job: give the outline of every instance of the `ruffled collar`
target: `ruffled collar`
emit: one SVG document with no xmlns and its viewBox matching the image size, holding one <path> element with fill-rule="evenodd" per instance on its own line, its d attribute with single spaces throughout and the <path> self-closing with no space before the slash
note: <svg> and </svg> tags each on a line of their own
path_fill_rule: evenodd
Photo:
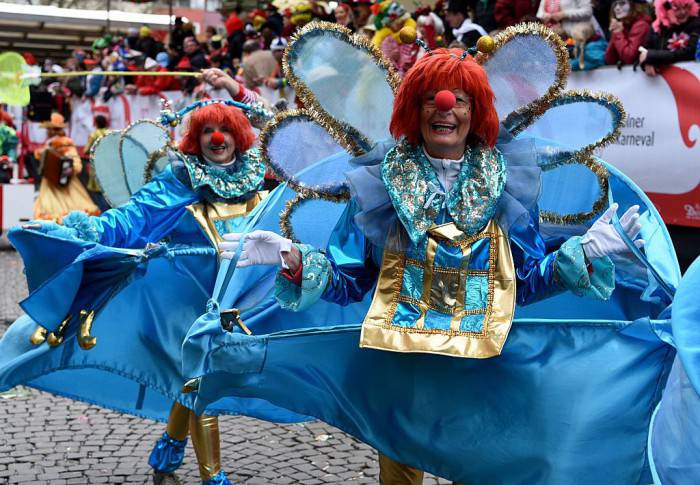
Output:
<svg viewBox="0 0 700 485">
<path fill-rule="evenodd" d="M 184 162 L 194 190 L 207 185 L 216 195 L 228 199 L 238 198 L 252 191 L 257 190 L 264 180 L 265 168 L 257 149 L 251 149 L 237 157 L 236 162 L 226 167 L 218 167 L 202 162 L 195 156 L 186 156 Z"/>
<path fill-rule="evenodd" d="M 395 211 L 412 241 L 416 243 L 422 239 L 430 227 L 435 224 L 444 207 L 459 229 L 468 235 L 473 235 L 483 228 L 494 215 L 506 181 L 506 165 L 503 157 L 498 150 L 480 146 L 467 148 L 458 177 L 449 192 L 444 192 L 430 163 L 420 147 L 414 146 L 403 141 L 389 151 L 381 164 L 381 177 Z"/>
</svg>

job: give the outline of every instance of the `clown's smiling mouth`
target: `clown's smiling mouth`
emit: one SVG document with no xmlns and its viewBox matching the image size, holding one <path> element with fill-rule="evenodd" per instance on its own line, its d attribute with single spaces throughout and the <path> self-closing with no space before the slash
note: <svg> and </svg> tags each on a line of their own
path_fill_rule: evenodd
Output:
<svg viewBox="0 0 700 485">
<path fill-rule="evenodd" d="M 224 153 L 226 150 L 226 146 L 225 144 L 223 145 L 210 145 L 209 148 L 213 153 L 218 154 Z"/>
<path fill-rule="evenodd" d="M 440 134 L 447 134 L 451 133 L 456 129 L 456 125 L 448 123 L 444 123 L 440 122 L 441 123 L 432 123 L 431 126 L 432 130 Z"/>
</svg>

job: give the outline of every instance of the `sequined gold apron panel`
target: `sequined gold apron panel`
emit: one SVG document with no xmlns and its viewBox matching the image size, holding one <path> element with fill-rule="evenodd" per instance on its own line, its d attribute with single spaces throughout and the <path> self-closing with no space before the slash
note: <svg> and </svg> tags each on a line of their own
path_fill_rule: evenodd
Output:
<svg viewBox="0 0 700 485">
<path fill-rule="evenodd" d="M 223 233 L 228 232 L 220 225 L 225 221 L 244 216 L 251 212 L 255 207 L 268 193 L 267 191 L 259 191 L 252 197 L 244 202 L 233 204 L 221 202 L 209 203 L 202 202 L 190 205 L 186 208 L 193 216 L 211 243 L 217 248 L 222 239 Z"/>
<path fill-rule="evenodd" d="M 486 358 L 499 355 L 510 330 L 515 306 L 515 284 L 513 260 L 508 240 L 495 221 L 491 220 L 483 231 L 469 238 L 452 223 L 434 226 L 430 229 L 424 250 L 400 252 L 385 251 L 377 285 L 371 306 L 362 326 L 360 346 L 400 352 L 421 352 L 472 358 Z"/>
</svg>

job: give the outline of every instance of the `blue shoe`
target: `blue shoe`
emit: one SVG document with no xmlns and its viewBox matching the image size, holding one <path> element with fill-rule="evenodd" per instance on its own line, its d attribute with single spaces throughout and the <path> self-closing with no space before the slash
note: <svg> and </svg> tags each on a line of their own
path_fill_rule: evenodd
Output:
<svg viewBox="0 0 700 485">
<path fill-rule="evenodd" d="M 232 485 L 225 474 L 224 470 L 220 470 L 215 476 L 207 480 L 202 481 L 202 485 Z"/>
<path fill-rule="evenodd" d="M 171 473 L 181 466 L 183 461 L 187 439 L 181 440 L 177 440 L 169 436 L 165 431 L 162 436 L 157 442 L 150 455 L 147 463 L 157 472 L 164 473 Z"/>
</svg>

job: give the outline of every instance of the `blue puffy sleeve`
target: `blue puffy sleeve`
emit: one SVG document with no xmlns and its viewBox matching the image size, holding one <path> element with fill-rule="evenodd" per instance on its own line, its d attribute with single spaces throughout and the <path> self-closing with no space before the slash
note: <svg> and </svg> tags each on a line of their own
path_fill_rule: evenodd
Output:
<svg viewBox="0 0 700 485">
<path fill-rule="evenodd" d="M 145 185 L 124 205 L 109 210 L 98 216 L 88 216 L 82 213 L 74 212 L 63 220 L 64 225 L 75 229 L 79 238 L 108 246 L 126 248 L 140 248 L 151 242 L 157 242 L 170 232 L 183 214 L 186 207 L 198 200 L 197 194 L 176 176 L 171 165 L 150 182 Z"/>
<path fill-rule="evenodd" d="M 276 284 L 276 297 L 282 307 L 289 310 L 298 311 L 306 309 L 321 298 L 330 302 L 345 305 L 362 300 L 365 294 L 372 289 L 377 280 L 379 269 L 372 255 L 377 249 L 369 243 L 355 222 L 354 217 L 358 210 L 357 204 L 351 199 L 331 235 L 325 253 L 305 245 L 297 245 L 302 254 L 302 271 L 300 285 L 278 273 Z"/>
<path fill-rule="evenodd" d="M 614 289 L 614 266 L 609 257 L 598 258 L 587 264 L 579 236 L 568 239 L 558 250 L 549 253 L 534 221 L 531 217 L 528 225 L 512 225 L 509 234 L 517 280 L 516 289 L 517 304 L 522 305 L 530 304 L 566 290 L 570 291 L 579 296 L 585 296 L 597 299 L 608 299 Z"/>
</svg>

